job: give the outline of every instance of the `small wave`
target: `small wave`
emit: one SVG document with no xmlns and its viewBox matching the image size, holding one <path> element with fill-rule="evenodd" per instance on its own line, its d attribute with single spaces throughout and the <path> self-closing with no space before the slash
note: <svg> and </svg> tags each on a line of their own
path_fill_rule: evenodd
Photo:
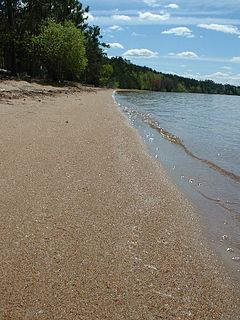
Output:
<svg viewBox="0 0 240 320">
<path fill-rule="evenodd" d="M 127 113 L 131 116 L 136 116 L 141 119 L 141 120 L 159 133 L 160 133 L 163 138 L 181 147 L 185 152 L 187 154 L 191 157 L 205 164 L 210 168 L 224 176 L 228 177 L 237 182 L 240 183 L 240 176 L 237 175 L 232 172 L 226 170 L 219 166 L 213 162 L 212 161 L 201 158 L 196 155 L 190 150 L 188 148 L 179 137 L 176 136 L 166 130 L 160 126 L 158 122 L 152 118 L 149 114 L 145 114 L 140 112 L 135 109 L 126 107 L 125 108 L 124 106 L 123 111 Z"/>
<path fill-rule="evenodd" d="M 229 207 L 229 204 L 235 204 L 233 203 L 229 203 L 228 201 L 228 205 L 219 199 L 211 198 L 211 197 L 204 194 L 203 192 L 199 191 L 198 190 L 199 194 L 200 194 L 206 199 L 210 201 L 215 203 L 227 211 L 231 213 L 239 214 L 239 213 L 236 209 L 232 208 Z"/>
</svg>

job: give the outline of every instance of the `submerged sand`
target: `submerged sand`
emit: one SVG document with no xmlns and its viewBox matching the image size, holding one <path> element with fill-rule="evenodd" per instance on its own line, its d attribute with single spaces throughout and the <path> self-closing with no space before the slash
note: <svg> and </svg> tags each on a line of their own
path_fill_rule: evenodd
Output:
<svg viewBox="0 0 240 320">
<path fill-rule="evenodd" d="M 207 245 L 202 235 L 195 209 L 168 180 L 162 168 L 146 152 L 134 129 L 129 126 L 126 120 L 113 103 L 112 92 L 107 90 L 92 90 L 92 92 L 71 92 L 55 96 L 27 97 L 14 100 L 5 98 L 0 101 L 0 194 L 0 319 L 47 319 L 87 319 L 150 319 L 239 319 L 239 299 L 235 293 L 234 284 Z"/>
</svg>

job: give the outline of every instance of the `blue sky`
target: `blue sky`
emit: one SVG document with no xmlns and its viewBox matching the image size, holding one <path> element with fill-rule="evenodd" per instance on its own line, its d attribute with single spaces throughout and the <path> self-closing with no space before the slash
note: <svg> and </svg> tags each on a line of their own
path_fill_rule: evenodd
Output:
<svg viewBox="0 0 240 320">
<path fill-rule="evenodd" d="M 108 0 L 104 1 L 98 0 L 85 0 L 81 3 L 90 7 L 88 23 L 100 26 L 104 41 L 111 46 L 107 51 L 108 56 L 121 56 L 139 65 L 145 65 L 165 73 L 173 73 L 184 76 L 199 79 L 211 79 L 220 83 L 228 83 L 240 86 L 240 0 L 177 0 L 173 1 L 157 0 Z"/>
</svg>

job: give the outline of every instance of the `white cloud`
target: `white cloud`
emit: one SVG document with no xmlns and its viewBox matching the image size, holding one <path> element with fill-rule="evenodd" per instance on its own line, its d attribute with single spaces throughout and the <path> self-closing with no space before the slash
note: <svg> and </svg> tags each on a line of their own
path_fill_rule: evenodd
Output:
<svg viewBox="0 0 240 320">
<path fill-rule="evenodd" d="M 138 33 L 134 32 L 132 32 L 131 35 L 135 37 L 142 36 L 143 34 Z"/>
<path fill-rule="evenodd" d="M 183 58 L 190 59 L 194 59 L 198 58 L 198 55 L 195 53 L 191 51 L 184 51 L 186 52 L 174 53 L 170 53 L 169 55 L 173 57 Z"/>
<path fill-rule="evenodd" d="M 170 4 L 165 6 L 165 8 L 176 9 L 180 8 L 179 7 L 178 5 L 174 3 L 170 3 Z"/>
<path fill-rule="evenodd" d="M 192 74 L 186 73 L 182 76 L 190 77 L 191 78 L 195 78 L 199 80 L 212 80 L 217 83 L 228 84 L 240 86 L 240 74 L 235 74 L 231 72 L 226 72 L 226 73 L 218 71 L 214 73 L 202 75 L 198 73 L 196 74 Z"/>
<path fill-rule="evenodd" d="M 113 25 L 108 28 L 110 32 L 111 31 L 121 31 L 124 29 L 120 26 L 117 25 Z"/>
<path fill-rule="evenodd" d="M 158 54 L 158 52 L 154 52 L 148 49 L 131 49 L 127 51 L 122 55 L 125 57 L 139 57 L 152 58 L 157 56 Z"/>
<path fill-rule="evenodd" d="M 123 45 L 122 45 L 119 43 L 108 43 L 109 47 L 113 49 L 124 49 Z"/>
<path fill-rule="evenodd" d="M 229 74 L 228 73 L 224 73 L 219 71 L 217 72 L 216 72 L 208 76 L 212 76 L 219 77 L 220 78 L 229 76 Z"/>
<path fill-rule="evenodd" d="M 165 9 L 160 11 L 146 10 L 139 10 L 128 8 L 130 9 L 123 10 L 116 12 L 111 11 L 113 10 L 100 10 L 94 12 L 94 22 L 101 27 L 105 27 L 116 24 L 122 26 L 126 25 L 126 23 L 132 26 L 145 25 L 166 25 L 166 21 L 168 22 L 169 28 L 179 26 L 204 25 L 211 25 L 212 23 L 225 26 L 229 25 L 238 26 L 240 23 L 240 19 L 226 18 L 220 18 L 220 14 L 216 16 L 209 15 L 204 12 L 202 13 L 197 11 L 191 12 L 187 11 L 183 8 L 180 15 L 171 15 L 170 9 Z M 118 17 L 124 16 L 122 18 L 126 20 L 114 19 L 113 16 Z M 164 7 L 164 4 L 168 4 L 169 2 L 162 1 L 161 7 Z M 134 0 L 135 3 L 141 0 Z M 128 18 L 125 17 L 130 17 L 130 21 Z M 127 2 L 126 0 L 123 2 Z"/>
<path fill-rule="evenodd" d="M 84 12 L 83 16 L 85 20 L 86 18 L 88 22 L 93 22 L 94 21 L 94 17 L 91 13 L 87 12 Z"/>
<path fill-rule="evenodd" d="M 221 69 L 226 70 L 232 70 L 232 67 L 227 66 L 223 66 L 222 68 L 221 66 Z"/>
<path fill-rule="evenodd" d="M 20 1 L 19 5 L 21 8 L 25 8 L 29 5 L 26 3 L 22 3 L 24 2 Z"/>
<path fill-rule="evenodd" d="M 232 25 L 228 25 L 214 24 L 198 24 L 198 27 L 206 29 L 211 30 L 217 31 L 230 34 L 240 35 L 240 30 L 236 27 Z"/>
<path fill-rule="evenodd" d="M 157 0 L 143 0 L 144 3 L 151 7 L 158 7 L 159 5 L 157 2 Z"/>
<path fill-rule="evenodd" d="M 240 74 L 234 74 L 230 72 L 229 73 L 217 72 L 212 74 L 207 75 L 203 76 L 207 79 L 210 79 L 216 82 L 219 82 L 224 84 L 229 83 L 227 84 L 238 85 L 240 84 Z"/>
<path fill-rule="evenodd" d="M 126 15 L 114 15 L 111 17 L 115 20 L 130 21 L 131 19 L 132 18 Z"/>
<path fill-rule="evenodd" d="M 163 31 L 162 34 L 173 34 L 177 36 L 183 36 L 188 38 L 192 38 L 195 36 L 192 33 L 192 32 L 189 28 L 185 27 L 175 27 L 177 28 L 172 28 L 168 30 Z"/>
<path fill-rule="evenodd" d="M 156 14 L 149 12 L 139 12 L 139 17 L 141 20 L 158 21 L 164 21 L 169 19 L 170 18 L 170 14 L 166 12 L 167 13 Z"/>
<path fill-rule="evenodd" d="M 240 63 L 240 56 L 235 56 L 237 57 L 233 57 L 231 60 L 231 62 Z"/>
</svg>

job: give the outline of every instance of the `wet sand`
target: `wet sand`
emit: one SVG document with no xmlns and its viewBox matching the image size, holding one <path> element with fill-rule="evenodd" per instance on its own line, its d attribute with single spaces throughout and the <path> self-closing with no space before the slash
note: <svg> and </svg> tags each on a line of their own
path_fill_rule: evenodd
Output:
<svg viewBox="0 0 240 320">
<path fill-rule="evenodd" d="M 28 97 L 11 100 L 5 98 L 0 101 L 0 190 L 1 194 L 0 203 L 0 319 L 34 320 L 65 319 L 102 319 L 147 319 L 151 320 L 168 319 L 239 319 L 239 299 L 227 272 L 208 247 L 201 232 L 195 209 L 168 180 L 162 168 L 148 155 L 135 130 L 128 125 L 127 121 L 114 104 L 111 90 L 95 90 L 91 92 L 71 92 L 54 96 Z"/>
</svg>

